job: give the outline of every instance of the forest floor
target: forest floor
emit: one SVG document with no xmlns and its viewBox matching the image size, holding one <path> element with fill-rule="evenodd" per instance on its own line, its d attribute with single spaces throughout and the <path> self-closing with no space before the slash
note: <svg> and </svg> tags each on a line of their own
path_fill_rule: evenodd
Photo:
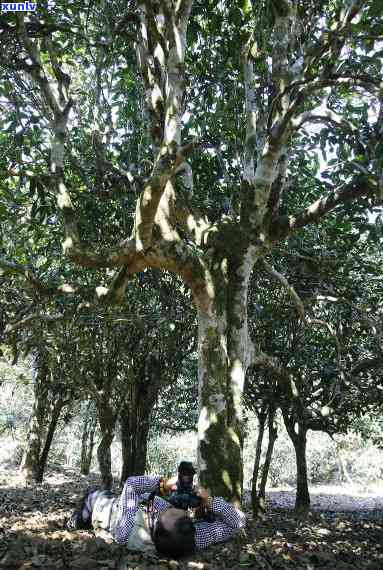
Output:
<svg viewBox="0 0 383 570">
<path fill-rule="evenodd" d="M 84 531 L 68 532 L 64 527 L 65 520 L 75 508 L 87 488 L 98 484 L 96 476 L 83 477 L 67 470 L 49 471 L 43 484 L 33 487 L 24 485 L 14 469 L 0 470 L 0 568 L 12 570 L 63 570 L 67 569 L 82 570 L 149 570 L 167 568 L 184 570 L 189 569 L 213 570 L 230 569 L 281 569 L 290 568 L 310 570 L 354 569 L 383 570 L 383 492 L 365 493 L 343 487 L 321 487 L 312 489 L 312 510 L 307 520 L 300 520 L 293 515 L 294 490 L 271 490 L 268 494 L 268 511 L 266 521 L 254 520 L 249 512 L 248 535 L 224 544 L 217 545 L 182 562 L 162 560 L 160 558 L 128 553 L 125 548 L 117 545 L 106 534 Z"/>
</svg>

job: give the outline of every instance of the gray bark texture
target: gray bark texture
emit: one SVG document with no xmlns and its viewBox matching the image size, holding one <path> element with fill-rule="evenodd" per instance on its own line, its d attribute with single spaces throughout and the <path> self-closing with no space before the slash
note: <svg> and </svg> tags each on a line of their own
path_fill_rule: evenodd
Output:
<svg viewBox="0 0 383 570">
<path fill-rule="evenodd" d="M 47 392 L 46 387 L 49 370 L 42 355 L 36 354 L 33 369 L 33 384 L 34 400 L 30 419 L 26 445 L 23 456 L 20 468 L 20 472 L 26 481 L 31 482 L 38 482 L 40 476 L 39 467 L 40 455 L 46 427 L 46 418 L 48 411 Z"/>
<path fill-rule="evenodd" d="M 95 442 L 94 440 L 97 423 L 97 417 L 95 411 L 93 408 L 93 403 L 89 402 L 86 412 L 84 422 L 83 428 L 81 449 L 80 468 L 80 472 L 84 475 L 88 475 L 90 470 Z"/>
<path fill-rule="evenodd" d="M 149 2 L 137 1 L 137 62 L 144 88 L 152 162 L 152 169 L 137 198 L 134 228 L 131 235 L 109 251 L 98 253 L 82 243 L 75 211 L 64 176 L 64 156 L 69 114 L 72 106 L 68 77 L 63 72 L 52 75 L 40 56 L 38 42 L 30 39 L 22 16 L 17 15 L 17 35 L 31 62 L 29 72 L 52 119 L 51 173 L 65 230 L 64 253 L 72 261 L 82 266 L 117 271 L 109 287 L 96 287 L 96 298 L 105 302 L 122 302 L 131 275 L 151 267 L 175 273 L 191 291 L 199 322 L 199 467 L 201 484 L 237 504 L 242 500 L 242 400 L 245 375 L 250 362 L 266 362 L 267 358 L 249 341 L 247 307 L 249 278 L 255 264 L 270 253 L 275 244 L 306 225 L 315 222 L 338 205 L 367 195 L 374 196 L 378 187 L 373 175 L 361 177 L 359 170 L 351 181 L 329 192 L 327 188 L 316 202 L 290 215 L 281 215 L 279 207 L 286 184 L 290 151 L 294 136 L 303 123 L 310 119 L 305 110 L 318 96 L 318 105 L 327 100 L 326 88 L 333 85 L 338 58 L 347 46 L 352 21 L 360 14 L 364 4 L 361 0 L 354 0 L 336 16 L 331 32 L 315 39 L 315 44 L 302 39 L 297 6 L 290 0 L 273 3 L 273 21 L 267 54 L 259 52 L 254 36 L 258 22 L 255 12 L 249 25 L 255 28 L 239 48 L 243 70 L 244 103 L 246 128 L 242 161 L 240 210 L 237 215 L 224 217 L 215 224 L 190 206 L 177 192 L 175 178 L 181 172 L 188 188 L 193 189 L 193 173 L 188 159 L 196 144 L 192 141 L 183 143 L 181 129 L 185 97 L 185 57 L 188 22 L 193 4 L 192 0 Z M 305 468 L 304 446 L 302 441 L 296 446 L 300 495 L 299 503 L 307 503 L 308 491 L 304 488 Z M 111 461 L 105 456 L 112 432 L 104 427 L 104 451 L 99 450 L 99 460 L 107 480 Z M 268 70 L 266 79 L 269 102 L 259 90 L 260 77 L 257 73 L 257 60 L 259 56 Z M 299 45 L 299 57 L 292 61 L 292 55 L 297 53 Z M 318 65 L 318 58 L 324 59 L 324 66 Z"/>
</svg>

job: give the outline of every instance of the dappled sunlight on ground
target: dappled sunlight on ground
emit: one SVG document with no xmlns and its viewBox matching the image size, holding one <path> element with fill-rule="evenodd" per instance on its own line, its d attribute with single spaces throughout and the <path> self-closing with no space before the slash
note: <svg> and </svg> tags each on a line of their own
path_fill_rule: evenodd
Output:
<svg viewBox="0 0 383 570">
<path fill-rule="evenodd" d="M 372 497 L 361 494 L 353 495 L 348 487 L 323 487 L 312 489 L 313 508 L 306 521 L 295 518 L 291 509 L 295 498 L 293 490 L 272 489 L 268 494 L 268 512 L 266 521 L 254 520 L 250 512 L 247 535 L 222 545 L 217 545 L 184 561 L 168 561 L 159 558 L 130 553 L 123 547 L 116 545 L 104 530 L 96 533 L 85 531 L 68 532 L 64 527 L 64 523 L 86 490 L 97 485 L 99 481 L 95 474 L 85 478 L 70 470 L 49 471 L 43 485 L 25 486 L 15 470 L 0 470 L 0 569 L 25 570 L 39 568 L 45 570 L 86 569 L 144 570 L 168 568 L 212 570 L 289 568 L 300 569 L 356 569 L 381 570 L 383 566 L 383 536 L 382 517 L 383 497 L 376 496 L 376 506 L 372 507 Z"/>
<path fill-rule="evenodd" d="M 339 486 L 331 485 L 310 486 L 311 506 L 314 510 L 337 511 L 360 511 L 377 509 L 379 508 L 383 509 L 383 486 L 372 486 L 363 490 L 360 486 L 354 485 L 345 485 Z M 294 508 L 295 498 L 295 491 L 292 489 L 270 489 L 267 495 L 270 506 L 276 506 L 288 508 Z"/>
</svg>

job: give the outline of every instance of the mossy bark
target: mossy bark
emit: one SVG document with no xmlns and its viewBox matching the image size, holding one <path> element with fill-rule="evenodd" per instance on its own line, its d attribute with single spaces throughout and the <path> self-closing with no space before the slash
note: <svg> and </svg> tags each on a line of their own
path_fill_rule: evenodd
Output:
<svg viewBox="0 0 383 570">
<path fill-rule="evenodd" d="M 38 419 L 34 406 L 31 417 L 28 431 L 27 442 L 20 468 L 20 472 L 25 480 L 28 482 L 37 482 L 37 476 L 41 446 L 42 432 L 42 427 Z"/>
<path fill-rule="evenodd" d="M 42 444 L 46 425 L 47 405 L 47 391 L 46 387 L 49 370 L 42 357 L 38 355 L 35 361 L 35 365 L 33 369 L 34 400 L 30 419 L 26 445 L 23 456 L 20 468 L 20 472 L 27 482 L 38 482 L 39 476 L 39 463 Z"/>
<path fill-rule="evenodd" d="M 199 475 L 201 484 L 235 504 L 241 504 L 243 476 L 242 455 L 243 433 L 242 401 L 245 376 L 248 364 L 247 289 L 251 268 L 249 263 L 236 264 L 230 259 L 222 258 L 211 260 L 211 270 L 206 271 L 206 287 L 197 300 L 199 325 L 199 421 L 198 425 L 199 445 Z"/>
</svg>

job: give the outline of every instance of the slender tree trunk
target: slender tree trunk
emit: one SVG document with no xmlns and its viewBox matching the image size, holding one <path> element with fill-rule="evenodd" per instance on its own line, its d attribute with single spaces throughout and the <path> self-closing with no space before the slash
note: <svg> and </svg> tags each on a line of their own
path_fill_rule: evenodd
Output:
<svg viewBox="0 0 383 570">
<path fill-rule="evenodd" d="M 98 416 L 101 434 L 101 439 L 98 446 L 97 453 L 98 460 L 102 483 L 104 489 L 110 489 L 113 484 L 113 480 L 111 464 L 111 446 L 114 438 L 115 418 L 111 410 L 106 402 L 98 406 Z"/>
<path fill-rule="evenodd" d="M 94 405 L 92 401 L 88 403 L 83 429 L 81 451 L 80 470 L 81 474 L 88 475 L 90 470 L 95 442 L 94 439 L 96 428 L 97 422 L 97 418 L 93 408 Z"/>
<path fill-rule="evenodd" d="M 339 476 L 339 480 L 341 484 L 345 481 L 350 484 L 354 484 L 348 472 L 347 467 L 347 463 L 339 444 L 336 446 L 338 460 Z"/>
<path fill-rule="evenodd" d="M 257 513 L 258 505 L 258 495 L 257 493 L 258 479 L 260 467 L 262 449 L 262 445 L 264 436 L 266 417 L 264 410 L 261 410 L 258 416 L 258 422 L 259 426 L 256 447 L 255 459 L 254 461 L 252 483 L 251 499 L 253 512 L 255 514 Z"/>
<path fill-rule="evenodd" d="M 52 414 L 51 419 L 49 424 L 45 441 L 43 449 L 39 458 L 37 471 L 36 478 L 36 482 L 41 483 L 43 480 L 44 473 L 46 466 L 49 453 L 57 426 L 64 404 L 63 400 L 58 400 L 55 405 Z"/>
<path fill-rule="evenodd" d="M 147 453 L 148 440 L 149 428 L 149 416 L 147 417 L 148 421 L 143 423 L 142 424 L 138 436 L 136 443 L 136 456 L 135 469 L 139 475 L 139 473 L 144 473 L 146 469 Z"/>
<path fill-rule="evenodd" d="M 121 442 L 122 450 L 121 448 L 122 458 L 122 465 L 120 477 L 120 483 L 122 487 L 128 477 L 130 473 L 132 461 L 131 454 L 131 443 L 130 420 L 130 404 L 125 404 L 120 417 L 120 426 Z"/>
<path fill-rule="evenodd" d="M 278 434 L 277 429 L 274 423 L 275 415 L 276 411 L 273 407 L 269 408 L 268 425 L 268 445 L 264 464 L 263 464 L 261 481 L 259 489 L 258 499 L 259 503 L 258 506 L 260 511 L 264 513 L 266 509 L 265 492 L 274 448 L 275 442 L 277 438 Z"/>
<path fill-rule="evenodd" d="M 310 505 L 310 497 L 308 485 L 306 450 L 306 444 L 307 428 L 299 422 L 296 413 L 292 409 L 282 408 L 283 417 L 286 429 L 294 447 L 296 457 L 297 477 L 296 497 L 295 506 L 295 510 L 297 514 L 304 516 L 308 513 Z"/>
<path fill-rule="evenodd" d="M 299 427 L 298 434 L 292 438 L 296 456 L 297 472 L 297 485 L 296 494 L 295 511 L 299 514 L 306 515 L 310 507 L 310 497 L 308 485 L 306 449 L 306 430 Z"/>
</svg>

